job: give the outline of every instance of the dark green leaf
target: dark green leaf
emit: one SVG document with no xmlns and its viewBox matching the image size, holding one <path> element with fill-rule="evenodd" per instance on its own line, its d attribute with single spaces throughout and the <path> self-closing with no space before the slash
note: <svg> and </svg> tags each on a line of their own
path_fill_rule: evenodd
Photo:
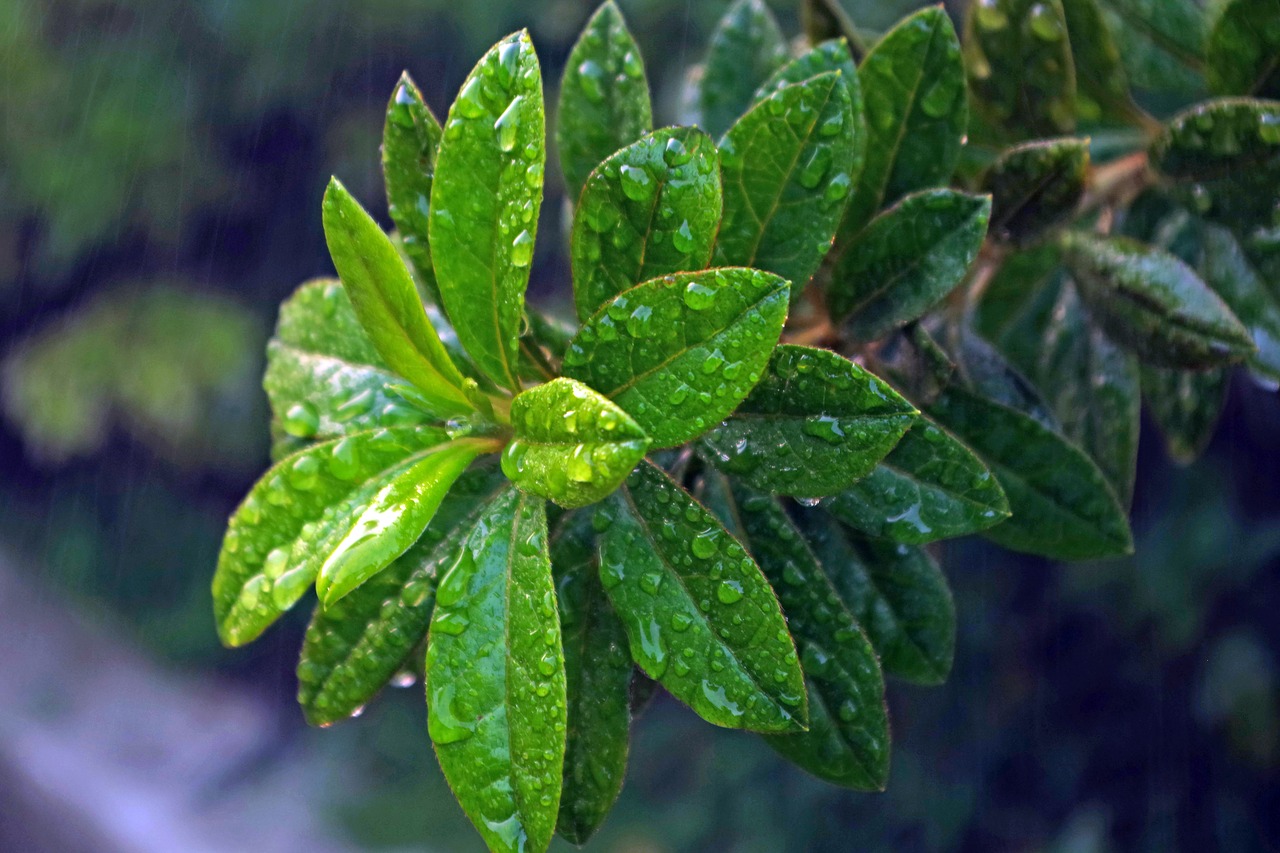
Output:
<svg viewBox="0 0 1280 853">
<path fill-rule="evenodd" d="M 1255 350 L 1248 332 L 1218 296 L 1182 261 L 1166 252 L 1123 237 L 1103 238 L 1075 232 L 1064 238 L 1064 260 L 1078 284 L 1080 294 L 1091 315 L 1116 343 L 1132 351 L 1153 365 L 1202 369 L 1240 361 Z"/>
<path fill-rule="evenodd" d="M 858 146 L 864 143 L 860 115 L 856 119 L 841 72 L 831 71 L 782 88 L 758 103 L 731 127 L 720 144 L 724 185 L 724 219 L 716 241 L 715 264 L 747 266 L 774 272 L 793 283 L 792 298 L 797 298 L 829 249 L 863 158 Z"/>
<path fill-rule="evenodd" d="M 1035 137 L 1070 133 L 1075 130 L 1076 79 L 1066 17 L 1061 0 L 983 0 L 969 4 L 965 30 L 965 58 L 976 106 L 996 126 Z"/>
<path fill-rule="evenodd" d="M 1055 283 L 1060 276 L 1060 251 L 1054 243 L 1046 243 L 1026 251 L 1017 251 L 1008 255 L 984 291 L 974 314 L 974 326 L 979 335 L 995 344 L 1016 366 L 1030 373 L 1039 355 L 1042 320 L 1052 309 L 1056 295 Z"/>
<path fill-rule="evenodd" d="M 1165 445 L 1170 457 L 1180 464 L 1186 465 L 1196 460 L 1212 439 L 1226 402 L 1230 375 L 1227 370 L 1183 371 L 1143 367 L 1141 373 L 1142 395 L 1165 440 Z"/>
<path fill-rule="evenodd" d="M 805 82 L 822 74 L 837 71 L 841 72 L 841 80 L 848 91 L 851 107 L 859 124 L 855 131 L 857 138 L 865 137 L 865 129 L 862 125 L 863 108 L 861 90 L 857 78 L 857 68 L 845 39 L 832 39 L 816 45 L 788 62 L 780 68 L 758 89 L 753 98 L 753 104 L 764 100 L 787 86 Z M 865 141 L 857 143 L 859 166 L 865 147 Z"/>
<path fill-rule="evenodd" d="M 768 732 L 802 731 L 806 726 L 807 714 L 803 674 L 777 598 L 756 563 L 707 510 L 653 465 L 644 463 L 632 474 L 624 488 L 597 512 L 597 529 L 601 529 L 601 581 L 626 629 L 632 656 L 648 675 L 714 725 Z"/>
<path fill-rule="evenodd" d="M 584 844 L 600 825 L 618 797 L 624 780 L 628 753 L 630 720 L 630 689 L 633 667 L 625 632 L 605 595 L 599 579 L 597 551 L 590 513 L 578 513 L 564 522 L 551 542 L 551 560 L 556 583 L 563 635 L 568 702 L 568 722 L 563 785 L 557 832 L 575 844 Z"/>
<path fill-rule="evenodd" d="M 502 39 L 475 66 L 450 109 L 438 155 L 430 208 L 430 238 L 442 303 L 464 347 L 485 374 L 515 391 L 521 387 L 517 373 L 518 341 L 542 197 L 545 155 L 545 122 L 540 66 L 526 30 Z"/>
<path fill-rule="evenodd" d="M 1102 472 L 1081 450 L 1030 416 L 955 386 L 946 390 L 929 409 L 929 413 L 973 449 L 997 477 L 1007 497 L 1013 516 L 982 534 L 1007 548 L 1061 560 L 1082 560 L 1121 555 L 1132 551 L 1132 539 L 1125 513 Z"/>
<path fill-rule="evenodd" d="M 545 497 L 568 509 L 602 501 L 619 486 L 643 457 L 650 441 L 633 419 L 613 402 L 573 379 L 559 378 L 519 394 L 512 403 L 511 416 L 514 435 L 502 455 L 502 467 L 507 476 L 522 490 Z"/>
<path fill-rule="evenodd" d="M 1199 90 L 1202 84 L 1199 69 L 1202 63 L 1202 48 L 1205 38 L 1204 14 L 1196 0 L 1098 0 L 1104 16 L 1117 42 L 1121 58 L 1134 85 L 1140 88 L 1191 94 Z"/>
<path fill-rule="evenodd" d="M 672 128 L 655 132 L 613 154 L 588 177 L 573 227 L 571 249 L 575 301 L 580 319 L 585 321 L 615 295 L 640 283 L 670 273 L 704 269 L 709 263 L 722 208 L 721 179 L 716 148 L 710 137 L 694 128 Z"/>
<path fill-rule="evenodd" d="M 545 851 L 555 828 L 560 797 L 567 720 L 564 660 L 555 591 L 549 562 L 544 501 L 512 489 L 491 501 L 468 532 L 455 562 L 438 583 L 426 657 L 428 727 L 442 770 L 460 804 L 493 852 Z"/>
<path fill-rule="evenodd" d="M 455 556 L 480 507 L 506 482 L 495 465 L 469 471 L 460 476 L 419 541 L 383 571 L 331 607 L 317 606 L 307 629 L 298 666 L 298 700 L 310 724 L 323 726 L 349 717 L 359 711 L 405 664 L 407 658 L 426 636 L 438 574 Z"/>
<path fill-rule="evenodd" d="M 823 507 L 842 521 L 866 533 L 916 545 L 977 532 L 998 523 L 1009 516 L 1009 504 L 999 484 L 984 464 L 960 441 L 932 421 L 921 416 L 893 450 L 870 474 L 854 483 L 841 494 L 823 502 Z"/>
<path fill-rule="evenodd" d="M 1280 98 L 1280 0 L 1228 0 L 1223 6 L 1211 29 L 1206 46 L 1208 83 L 1214 92 L 1225 95 L 1256 95 L 1269 98 Z"/>
<path fill-rule="evenodd" d="M 430 402 L 438 415 L 444 416 L 469 412 L 474 408 L 462 390 L 463 379 L 428 320 L 414 282 L 396 250 L 383 231 L 335 178 L 330 182 L 323 201 L 323 221 L 328 248 L 358 319 L 385 363 L 398 374 L 416 385 Z"/>
<path fill-rule="evenodd" d="M 789 283 L 775 275 L 750 269 L 728 268 L 666 276 L 620 294 L 583 326 L 564 357 L 564 373 L 614 400 L 645 430 L 655 448 L 674 446 L 695 438 L 733 411 L 761 376 L 782 329 L 788 305 Z"/>
<path fill-rule="evenodd" d="M 801 7 L 802 28 L 810 43 L 816 45 L 832 39 L 844 38 L 854 60 L 861 60 L 866 53 L 866 46 L 851 19 L 840 4 L 840 0 L 803 0 Z"/>
<path fill-rule="evenodd" d="M 1089 160 L 1088 141 L 1081 139 L 1058 139 L 1021 144 L 1003 153 L 986 175 L 983 188 L 992 195 L 991 231 L 994 238 L 1020 246 L 1035 242 L 1046 233 L 1070 219 L 1083 193 Z"/>
<path fill-rule="evenodd" d="M 387 107 L 382 148 L 382 166 L 388 202 L 388 212 L 400 233 L 403 246 L 424 289 L 439 303 L 439 292 L 431 257 L 428 232 L 428 211 L 437 152 L 441 134 L 440 124 L 424 100 L 414 81 L 404 72 Z"/>
<path fill-rule="evenodd" d="M 1077 81 L 1077 111 L 1081 119 L 1087 122 L 1097 121 L 1105 117 L 1115 117 L 1128 120 L 1134 118 L 1137 113 L 1130 94 L 1127 78 L 1115 39 L 1098 5 L 1098 0 L 1061 0 L 1066 19 L 1070 44 Z"/>
<path fill-rule="evenodd" d="M 889 452 L 911 425 L 917 413 L 914 407 L 876 376 L 832 351 L 782 344 L 775 350 L 761 381 L 732 416 L 706 436 L 707 456 L 718 468 L 770 493 L 809 497 L 834 494 L 868 472 Z"/>
<path fill-rule="evenodd" d="M 844 247 L 878 211 L 911 191 L 946 184 L 955 168 L 968 124 L 968 101 L 960 46 L 950 19 L 940 5 L 922 10 L 902 21 L 875 46 L 860 66 L 859 77 L 865 100 L 868 136 L 865 167 L 840 229 L 837 246 Z"/>
<path fill-rule="evenodd" d="M 1206 225 L 1202 234 L 1203 256 L 1200 269 L 1205 281 L 1223 300 L 1247 328 L 1257 348 L 1247 361 L 1251 371 L 1267 383 L 1280 383 L 1280 301 L 1268 288 L 1234 236 L 1224 228 Z"/>
<path fill-rule="evenodd" d="M 940 569 L 923 549 L 860 535 L 843 529 L 833 519 L 813 510 L 800 513 L 800 526 L 817 558 L 826 569 L 839 594 L 868 635 L 886 672 L 916 683 L 937 684 L 945 680 L 952 666 L 957 622 L 951 593 Z"/>
<path fill-rule="evenodd" d="M 590 172 L 609 155 L 647 133 L 652 127 L 649 87 L 640 50 L 614 0 L 606 0 L 589 20 L 567 59 L 560 91 L 557 115 L 556 140 L 569 199 L 577 200 Z"/>
<path fill-rule="evenodd" d="M 956 367 L 956 378 L 968 389 L 988 399 L 1031 416 L 1050 429 L 1059 430 L 1060 426 L 1047 401 L 1027 376 L 1012 364 L 992 345 L 967 328 L 961 328 L 952 338 Z M 1037 353 L 1044 346 L 1041 339 L 1037 347 Z M 1044 332 L 1039 329 L 1041 338 Z"/>
<path fill-rule="evenodd" d="M 448 440 L 443 430 L 421 427 L 361 432 L 339 440 L 313 445 L 273 465 L 258 481 L 230 519 L 212 585 L 215 616 L 221 640 L 228 646 L 242 645 L 253 640 L 306 592 L 335 543 L 345 534 L 358 506 L 381 487 L 383 481 L 408 467 L 426 449 Z"/>
<path fill-rule="evenodd" d="M 701 126 L 714 137 L 720 136 L 746 111 L 757 88 L 785 63 L 787 57 L 785 41 L 776 21 L 763 0 L 736 0 L 719 22 L 712 37 L 699 88 Z"/>
<path fill-rule="evenodd" d="M 981 247 L 991 210 L 991 199 L 943 189 L 924 191 L 909 196 L 874 220 L 857 238 L 835 266 L 827 300 L 833 316 L 844 319 L 846 329 L 857 341 L 873 341 L 921 316 L 960 283 Z"/>
</svg>

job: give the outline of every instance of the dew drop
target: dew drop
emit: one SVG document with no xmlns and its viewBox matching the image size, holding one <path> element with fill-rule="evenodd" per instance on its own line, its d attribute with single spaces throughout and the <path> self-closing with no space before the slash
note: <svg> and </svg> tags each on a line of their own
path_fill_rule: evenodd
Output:
<svg viewBox="0 0 1280 853">
<path fill-rule="evenodd" d="M 519 113 L 524 96 L 516 96 L 494 123 L 494 128 L 497 134 L 499 148 L 503 151 L 508 152 L 512 151 L 516 145 L 519 120 Z"/>
<path fill-rule="evenodd" d="M 310 438 L 316 435 L 319 428 L 319 417 L 314 406 L 304 401 L 293 405 L 285 413 L 282 420 L 283 429 L 290 435 L 301 438 Z"/>
<path fill-rule="evenodd" d="M 515 267 L 524 268 L 530 264 L 534 247 L 534 238 L 528 230 L 522 230 L 512 243 L 511 262 Z"/>
<path fill-rule="evenodd" d="M 624 194 L 629 198 L 635 201 L 645 201 L 650 198 L 654 190 L 653 182 L 648 173 L 642 168 L 630 165 L 622 165 L 620 172 L 620 180 Z"/>
</svg>

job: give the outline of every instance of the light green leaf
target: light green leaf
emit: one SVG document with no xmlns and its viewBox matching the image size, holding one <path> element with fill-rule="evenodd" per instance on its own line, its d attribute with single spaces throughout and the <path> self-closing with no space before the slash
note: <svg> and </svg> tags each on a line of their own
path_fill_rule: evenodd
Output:
<svg viewBox="0 0 1280 853">
<path fill-rule="evenodd" d="M 512 403 L 511 416 L 514 435 L 502 454 L 502 468 L 510 480 L 523 490 L 547 498 L 566 508 L 580 507 L 602 500 L 618 487 L 644 456 L 650 441 L 633 419 L 613 402 L 573 379 L 559 378 L 519 394 Z"/>
<path fill-rule="evenodd" d="M 824 509 L 847 524 L 868 534 L 913 545 L 970 534 L 998 524 L 1009 516 L 1008 501 L 993 474 L 964 444 L 931 420 L 921 416 L 877 468 L 842 493 L 822 502 Z"/>
<path fill-rule="evenodd" d="M 709 460 L 723 471 L 769 493 L 813 497 L 834 494 L 869 472 L 890 451 L 912 424 L 917 413 L 914 407 L 879 378 L 832 351 L 784 344 L 776 349 L 760 382 L 732 416 L 704 438 Z"/>
<path fill-rule="evenodd" d="M 657 131 L 613 154 L 588 177 L 574 223 L 570 246 L 575 300 L 579 318 L 585 321 L 615 295 L 649 279 L 676 272 L 704 269 L 709 264 L 716 230 L 721 218 L 721 180 L 717 150 L 710 137 L 694 128 L 674 128 Z"/>
<path fill-rule="evenodd" d="M 1230 372 L 1225 370 L 1191 371 L 1170 370 L 1144 366 L 1141 371 L 1142 395 L 1163 436 L 1168 454 L 1177 463 L 1187 465 L 1195 461 L 1208 445 L 1215 432 L 1226 402 L 1230 384 Z"/>
<path fill-rule="evenodd" d="M 728 130 L 720 146 L 724 177 L 724 218 L 716 241 L 715 264 L 753 267 L 773 272 L 793 282 L 792 298 L 797 298 L 829 250 L 863 157 L 857 146 L 863 143 L 860 115 L 855 119 L 846 85 L 836 70 L 784 87 L 758 102 Z M 847 50 L 836 48 L 847 57 Z"/>
<path fill-rule="evenodd" d="M 1268 98 L 1280 98 L 1280 0 L 1228 0 L 1220 5 L 1221 9 L 1212 26 L 1206 45 L 1207 75 L 1210 88 L 1216 93 L 1226 95 L 1255 95 Z"/>
<path fill-rule="evenodd" d="M 517 373 L 518 341 L 542 198 L 545 156 L 545 120 L 540 67 L 527 31 L 506 37 L 486 53 L 467 78 L 445 121 L 430 204 L 430 240 L 443 305 L 465 349 L 487 376 L 515 391 L 521 387 Z"/>
<path fill-rule="evenodd" d="M 439 304 L 439 292 L 431 257 L 428 230 L 429 203 L 441 128 L 437 119 L 425 102 L 416 84 L 405 71 L 398 83 L 387 107 L 382 148 L 382 166 L 388 202 L 388 211 L 399 232 L 403 246 L 423 287 L 435 302 Z"/>
<path fill-rule="evenodd" d="M 720 20 L 712 37 L 699 88 L 699 99 L 702 127 L 715 138 L 722 134 L 749 108 L 754 92 L 787 60 L 785 40 L 774 17 L 763 0 L 737 0 Z"/>
<path fill-rule="evenodd" d="M 657 468 L 645 462 L 634 471 L 624 488 L 597 511 L 596 529 L 600 529 L 601 582 L 626 630 L 633 657 L 645 672 L 710 723 L 765 732 L 799 731 L 805 729 L 807 714 L 803 674 L 777 598 L 756 563 L 711 514 Z"/>
<path fill-rule="evenodd" d="M 466 535 L 455 562 L 438 583 L 426 657 L 428 727 L 442 770 L 463 809 L 492 851 L 545 851 L 555 828 L 561 790 L 567 719 L 565 670 L 559 618 L 548 553 L 544 500 L 511 490 L 490 501 Z"/>
<path fill-rule="evenodd" d="M 843 38 L 846 42 L 854 60 L 861 60 L 867 51 L 866 46 L 853 22 L 841 5 L 839 0 L 803 0 L 801 7 L 802 28 L 810 44 L 816 45 L 829 40 Z"/>
<path fill-rule="evenodd" d="M 1079 286 L 1079 293 L 1089 312 L 1115 343 L 1130 350 L 1152 365 L 1201 369 L 1240 361 L 1254 352 L 1254 345 L 1247 331 L 1222 300 L 1182 261 L 1166 252 L 1123 237 L 1102 238 L 1074 232 L 1063 239 L 1064 260 Z"/>
<path fill-rule="evenodd" d="M 470 412 L 474 408 L 462 391 L 463 379 L 428 320 L 413 280 L 393 244 L 371 218 L 335 177 L 328 186 L 323 201 L 323 223 L 329 250 L 358 319 L 385 363 L 396 373 L 413 383 L 431 403 L 437 415 L 445 416 Z"/>
<path fill-rule="evenodd" d="M 908 196 L 866 227 L 835 266 L 827 299 L 833 317 L 844 320 L 846 329 L 857 341 L 873 341 L 921 316 L 959 284 L 981 248 L 991 210 L 991 199 L 947 190 L 928 190 Z"/>
<path fill-rule="evenodd" d="M 732 412 L 761 376 L 782 329 L 788 305 L 789 283 L 775 275 L 739 267 L 665 276 L 622 293 L 585 324 L 564 356 L 564 374 L 584 383 L 618 403 L 650 437 L 654 448 L 676 446 L 698 436 Z"/>
<path fill-rule="evenodd" d="M 309 447 L 277 462 L 258 481 L 230 519 L 212 584 L 215 617 L 221 639 L 228 646 L 241 646 L 255 638 L 306 592 L 328 553 L 348 528 L 359 504 L 379 489 L 382 482 L 409 467 L 420 454 L 448 439 L 442 430 L 418 427 L 368 431 Z"/>
<path fill-rule="evenodd" d="M 1036 241 L 1071 218 L 1083 194 L 1089 161 L 1088 141 L 1083 139 L 1056 139 L 1021 144 L 1005 151 L 987 173 L 982 186 L 992 195 L 991 233 L 998 240 L 1024 246 Z"/>
</svg>

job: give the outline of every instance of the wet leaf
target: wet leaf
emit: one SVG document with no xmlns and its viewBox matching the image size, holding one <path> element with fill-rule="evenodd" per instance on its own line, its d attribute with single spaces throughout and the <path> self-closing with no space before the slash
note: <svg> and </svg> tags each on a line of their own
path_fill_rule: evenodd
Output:
<svg viewBox="0 0 1280 853">
<path fill-rule="evenodd" d="M 437 587 L 426 657 L 428 727 L 442 771 L 463 808 L 492 851 L 546 851 L 556 825 L 561 789 L 567 718 L 565 670 L 559 616 L 548 552 L 547 524 L 543 500 L 510 489 L 488 503 L 465 537 L 454 564 L 445 572 Z"/>
<path fill-rule="evenodd" d="M 430 205 L 430 239 L 443 306 L 467 352 L 487 376 L 513 390 L 521 388 L 517 373 L 518 341 L 542 198 L 545 154 L 545 121 L 540 66 L 526 30 L 506 37 L 485 54 L 467 78 L 445 121 Z"/>
<path fill-rule="evenodd" d="M 736 0 L 720 20 L 712 36 L 699 87 L 699 102 L 702 127 L 714 137 L 719 137 L 747 110 L 758 87 L 787 61 L 785 40 L 773 15 L 762 0 Z"/>
<path fill-rule="evenodd" d="M 1257 349 L 1247 360 L 1248 369 L 1266 383 L 1280 383 L 1280 300 L 1266 285 L 1258 271 L 1233 235 L 1221 227 L 1205 225 L 1201 237 L 1203 249 L 1200 271 L 1205 281 L 1222 299 L 1248 330 Z"/>
<path fill-rule="evenodd" d="M 1206 70 L 1210 88 L 1216 93 L 1226 95 L 1255 95 L 1268 98 L 1280 98 L 1280 3 L 1275 0 L 1229 0 L 1223 3 L 1210 31 L 1206 45 Z"/>
<path fill-rule="evenodd" d="M 991 199 L 947 190 L 929 190 L 911 195 L 875 219 L 857 238 L 835 266 L 827 299 L 833 317 L 843 320 L 846 330 L 858 341 L 873 341 L 923 315 L 960 283 L 981 247 L 991 210 Z"/>
<path fill-rule="evenodd" d="M 769 493 L 811 497 L 834 494 L 868 472 L 890 451 L 912 424 L 917 413 L 914 407 L 876 376 L 832 351 L 783 344 L 775 350 L 760 382 L 732 416 L 704 438 L 708 459 L 723 471 Z"/>
<path fill-rule="evenodd" d="M 1091 122 L 1105 118 L 1134 119 L 1137 113 L 1130 94 L 1127 77 L 1114 36 L 1096 0 L 1061 0 L 1066 20 L 1077 84 L 1077 111 L 1081 120 Z"/>
<path fill-rule="evenodd" d="M 587 23 L 567 59 L 558 102 L 556 140 L 569 200 L 577 201 L 591 171 L 607 157 L 652 129 L 649 86 L 640 49 L 628 28 L 621 12 L 613 0 L 608 0 L 600 6 Z"/>
<path fill-rule="evenodd" d="M 1099 0 L 1098 4 L 1117 42 L 1121 58 L 1134 85 L 1139 88 L 1192 94 L 1202 87 L 1200 72 L 1205 34 L 1204 14 L 1196 0 Z"/>
<path fill-rule="evenodd" d="M 1086 173 L 1089 163 L 1088 141 L 1081 139 L 1055 139 L 1021 144 L 1005 151 L 988 172 L 984 180 L 984 189 L 992 195 L 991 233 L 996 239 L 1022 246 L 1033 243 L 1071 218 L 1084 192 Z"/>
<path fill-rule="evenodd" d="M 706 720 L 720 726 L 766 732 L 802 731 L 806 726 L 807 714 L 803 674 L 777 598 L 756 563 L 722 525 L 703 507 L 651 463 L 644 463 L 631 475 L 625 487 L 597 512 L 597 529 L 601 529 L 601 580 L 627 632 L 632 656 L 644 671 Z"/>
<path fill-rule="evenodd" d="M 1029 415 L 1052 430 L 1059 431 L 1060 425 L 1045 398 L 1029 377 L 1007 360 L 1001 352 L 969 329 L 959 329 L 952 339 L 956 370 L 955 377 L 963 386 L 987 399 Z M 1044 330 L 1040 329 L 1037 342 L 1037 353 L 1042 350 Z"/>
<path fill-rule="evenodd" d="M 640 283 L 670 273 L 705 269 L 709 264 L 722 207 L 721 180 L 717 150 L 709 136 L 694 128 L 671 128 L 655 132 L 609 156 L 587 179 L 572 230 L 571 249 L 575 304 L 583 322 L 614 296 Z"/>
<path fill-rule="evenodd" d="M 1212 439 L 1226 403 L 1230 374 L 1227 370 L 1187 371 L 1165 369 L 1143 366 L 1141 373 L 1142 396 L 1163 437 L 1167 453 L 1177 463 L 1187 466 L 1199 457 Z"/>
<path fill-rule="evenodd" d="M 388 202 L 388 212 L 400 234 L 405 253 L 411 260 L 419 282 L 437 304 L 440 300 L 430 249 L 428 230 L 428 211 L 441 128 L 438 120 L 426 104 L 416 84 L 405 71 L 398 83 L 387 107 L 382 146 L 382 167 Z"/>
<path fill-rule="evenodd" d="M 519 394 L 512 403 L 511 416 L 514 434 L 502 455 L 502 467 L 509 479 L 523 490 L 550 499 L 565 508 L 581 507 L 602 500 L 615 490 L 642 459 L 649 444 L 647 436 L 634 420 L 613 402 L 573 379 L 559 378 Z"/>
<path fill-rule="evenodd" d="M 801 7 L 802 28 L 810 43 L 816 45 L 829 40 L 841 38 L 845 40 L 854 60 L 861 60 L 866 54 L 866 47 L 852 20 L 842 7 L 839 0 L 803 0 Z"/>
<path fill-rule="evenodd" d="M 853 59 L 846 39 L 834 38 L 818 44 L 786 63 L 765 81 L 753 96 L 753 105 L 766 99 L 788 86 L 806 82 L 822 74 L 839 71 L 841 75 L 841 80 L 848 92 L 851 106 L 859 126 L 855 128 L 855 136 L 865 137 L 865 127 L 861 127 L 863 110 L 861 90 L 857 77 L 857 67 Z M 865 152 L 865 141 L 856 145 L 859 159 Z"/>
<path fill-rule="evenodd" d="M 788 305 L 789 283 L 772 274 L 741 268 L 725 268 L 658 278 L 621 294 L 584 324 L 565 355 L 564 373 L 608 397 L 629 413 L 649 436 L 654 448 L 675 446 L 696 437 L 731 413 L 757 382 L 780 335 Z"/>
</svg>

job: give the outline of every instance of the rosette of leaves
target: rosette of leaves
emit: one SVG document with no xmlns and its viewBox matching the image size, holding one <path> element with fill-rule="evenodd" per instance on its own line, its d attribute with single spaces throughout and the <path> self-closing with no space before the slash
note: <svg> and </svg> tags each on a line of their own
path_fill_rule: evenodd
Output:
<svg viewBox="0 0 1280 853">
<path fill-rule="evenodd" d="M 956 613 L 930 543 L 977 532 L 1006 547 L 1056 560 L 1095 559 L 1127 554 L 1140 393 L 1187 431 L 1201 384 L 1241 361 L 1263 377 L 1273 368 L 1269 225 L 1232 195 L 1248 181 L 1274 181 L 1279 145 L 1274 104 L 1232 99 L 1195 108 L 1156 133 L 1097 48 L 1110 19 L 1083 3 L 977 3 L 967 31 L 1013 29 L 966 51 L 940 6 L 914 13 L 870 45 L 832 1 L 804 3 L 808 40 L 789 44 L 761 0 L 739 0 L 728 9 L 685 96 L 706 125 L 655 129 L 643 55 L 613 2 L 595 12 L 568 58 L 554 130 L 568 190 L 574 321 L 546 316 L 525 302 L 543 193 L 546 128 L 540 67 L 527 33 L 505 37 L 477 63 L 441 124 L 405 75 L 387 109 L 382 163 L 398 245 L 335 180 L 326 193 L 322 218 L 338 279 L 305 283 L 282 307 L 265 374 L 278 459 L 232 516 L 212 588 L 220 634 L 230 646 L 250 642 L 314 586 L 319 596 L 298 667 L 300 705 L 310 722 L 326 725 L 353 715 L 399 672 L 424 673 L 428 731 L 453 792 L 492 850 L 546 850 L 554 832 L 580 844 L 607 816 L 625 777 L 633 679 L 640 672 L 712 724 L 756 732 L 786 758 L 835 785 L 883 789 L 890 769 L 885 677 L 936 685 L 950 671 Z M 1092 166 L 1087 138 L 1023 139 L 1026 130 L 1070 131 L 1078 93 L 1125 108 L 1088 114 L 1153 137 L 1113 162 Z M 1028 89 L 967 84 L 966 76 L 1003 81 L 1034 53 L 1037 92 L 1057 92 L 1045 113 L 1026 114 Z M 981 170 L 960 156 L 976 123 L 1006 142 Z M 1084 78 L 1054 80 L 1086 67 L 1106 78 L 1110 95 Z M 1000 102 L 970 111 L 969 91 Z"/>
</svg>

